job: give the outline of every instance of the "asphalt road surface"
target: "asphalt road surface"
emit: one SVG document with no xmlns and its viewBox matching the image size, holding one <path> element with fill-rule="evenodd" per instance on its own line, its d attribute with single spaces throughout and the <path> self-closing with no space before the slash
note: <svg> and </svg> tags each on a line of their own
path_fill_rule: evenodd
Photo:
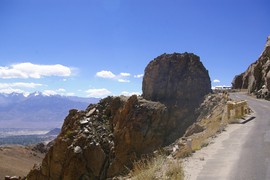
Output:
<svg viewBox="0 0 270 180">
<path fill-rule="evenodd" d="M 225 179 L 234 180 L 270 180 L 270 102 L 263 100 L 259 100 L 241 93 L 234 93 L 236 94 L 231 94 L 230 98 L 236 99 L 240 99 L 247 100 L 249 105 L 254 112 L 255 119 L 247 123 L 242 125 L 235 131 L 230 134 L 229 138 L 222 142 L 222 146 L 213 157 L 206 162 L 202 169 L 197 178 L 199 180 L 221 180 Z"/>
</svg>

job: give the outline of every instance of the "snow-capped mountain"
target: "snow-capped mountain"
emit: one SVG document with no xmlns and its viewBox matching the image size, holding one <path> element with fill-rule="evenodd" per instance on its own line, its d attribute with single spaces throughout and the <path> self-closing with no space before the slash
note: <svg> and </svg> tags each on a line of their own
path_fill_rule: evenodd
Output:
<svg viewBox="0 0 270 180">
<path fill-rule="evenodd" d="M 16 93 L 6 94 L 0 94 L 0 128 L 49 128 L 60 127 L 64 119 L 68 113 L 70 109 L 75 109 L 82 110 L 86 108 L 90 103 L 96 103 L 100 100 L 96 98 L 84 98 L 72 96 L 50 95 L 45 94 L 40 92 L 36 92 L 29 94 Z"/>
</svg>

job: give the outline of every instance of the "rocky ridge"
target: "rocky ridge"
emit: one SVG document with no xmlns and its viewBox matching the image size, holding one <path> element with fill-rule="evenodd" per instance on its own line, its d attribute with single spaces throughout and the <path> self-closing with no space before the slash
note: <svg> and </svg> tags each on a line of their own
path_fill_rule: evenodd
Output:
<svg viewBox="0 0 270 180">
<path fill-rule="evenodd" d="M 187 127 L 193 123 L 200 114 L 196 112 L 196 108 L 203 102 L 204 96 L 211 91 L 210 79 L 207 71 L 200 61 L 199 57 L 193 54 L 185 53 L 183 54 L 176 53 L 172 54 L 164 54 L 151 61 L 145 70 L 145 74 L 143 82 L 143 97 L 134 96 L 126 97 L 122 96 L 118 97 L 108 97 L 102 100 L 97 104 L 91 105 L 84 111 L 70 110 L 69 114 L 65 119 L 61 132 L 50 149 L 40 166 L 34 167 L 28 175 L 26 179 L 102 179 L 111 178 L 124 172 L 127 168 L 132 166 L 132 162 L 146 154 L 148 154 L 159 148 L 169 144 L 184 134 Z"/>
<path fill-rule="evenodd" d="M 235 77 L 232 83 L 232 87 L 235 89 L 248 89 L 249 94 L 250 93 L 254 93 L 262 89 L 263 88 L 267 88 L 269 92 L 270 90 L 270 36 L 268 36 L 266 44 L 263 52 L 257 61 L 250 65 L 247 70 L 243 73 L 239 75 L 235 76 Z"/>
</svg>

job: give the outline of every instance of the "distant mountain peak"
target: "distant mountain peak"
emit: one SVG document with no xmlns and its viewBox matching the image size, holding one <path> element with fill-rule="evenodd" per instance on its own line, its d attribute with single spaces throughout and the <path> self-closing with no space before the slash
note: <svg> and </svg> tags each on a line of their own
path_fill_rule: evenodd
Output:
<svg viewBox="0 0 270 180">
<path fill-rule="evenodd" d="M 43 93 L 39 91 L 37 91 L 32 94 L 35 96 L 43 95 Z"/>
<path fill-rule="evenodd" d="M 0 93 L 0 118 L 1 128 L 7 128 L 12 127 L 21 128 L 25 127 L 46 128 L 56 127 L 61 126 L 63 120 L 67 114 L 70 109 L 77 109 L 82 110 L 86 108 L 89 104 L 93 104 L 97 103 L 100 99 L 94 98 L 85 98 L 73 96 L 74 97 L 66 96 L 61 96 L 57 94 L 45 94 L 41 92 L 37 91 L 30 94 L 12 92 L 14 93 Z"/>
<path fill-rule="evenodd" d="M 44 92 L 36 91 L 32 93 L 31 92 L 29 96 L 31 97 L 40 96 L 44 96 L 42 97 L 46 96 L 48 97 L 49 96 L 59 96 L 61 95 L 48 93 Z"/>
</svg>

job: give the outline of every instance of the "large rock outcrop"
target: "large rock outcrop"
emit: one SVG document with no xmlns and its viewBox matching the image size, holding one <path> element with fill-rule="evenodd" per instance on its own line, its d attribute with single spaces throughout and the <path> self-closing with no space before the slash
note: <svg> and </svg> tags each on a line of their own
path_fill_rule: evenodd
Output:
<svg viewBox="0 0 270 180">
<path fill-rule="evenodd" d="M 202 102 L 204 95 L 209 93 L 211 90 L 211 82 L 209 77 L 208 72 L 201 62 L 199 57 L 193 54 L 189 53 L 184 53 L 182 54 L 176 53 L 172 54 L 164 54 L 158 57 L 149 63 L 146 68 L 144 76 L 142 90 L 143 88 L 143 97 L 148 100 L 159 101 L 170 107 L 177 106 L 185 106 L 196 107 Z"/>
<path fill-rule="evenodd" d="M 179 54 L 176 53 L 171 55 L 163 55 L 153 60 L 147 67 L 145 71 L 143 90 L 143 97 L 134 96 L 128 97 L 108 97 L 102 100 L 97 104 L 91 105 L 84 111 L 71 110 L 64 122 L 61 132 L 50 149 L 42 163 L 41 166 L 36 166 L 27 176 L 28 180 L 63 179 L 104 179 L 109 178 L 124 172 L 127 168 L 132 166 L 132 162 L 143 155 L 151 153 L 155 150 L 168 144 L 183 135 L 188 125 L 195 121 L 198 114 L 195 110 L 203 100 L 204 96 L 211 91 L 210 86 L 210 79 L 207 71 L 200 62 L 199 57 L 189 53 Z"/>
<path fill-rule="evenodd" d="M 94 105 L 90 105 L 86 111 L 81 111 L 71 110 L 69 114 L 66 118 L 62 128 L 62 132 L 55 141 L 55 143 L 48 153 L 43 161 L 41 166 L 34 169 L 28 174 L 28 179 L 36 179 L 40 180 L 51 179 L 104 179 L 107 177 L 112 177 L 127 169 L 125 167 L 130 167 L 131 163 L 143 154 L 146 154 L 153 151 L 158 147 L 162 146 L 166 128 L 166 122 L 163 120 L 167 110 L 163 104 L 156 102 L 150 102 L 136 96 L 128 97 L 109 97 L 104 99 L 98 104 Z"/>
<path fill-rule="evenodd" d="M 256 92 L 261 89 L 264 85 L 267 87 L 268 91 L 270 91 L 270 37 L 269 35 L 263 52 L 257 61 L 250 65 L 247 70 L 243 73 L 239 75 L 235 76 L 235 77 L 232 83 L 232 87 L 235 89 L 248 89 L 248 92 L 251 93 Z"/>
<path fill-rule="evenodd" d="M 184 54 L 175 53 L 173 54 L 164 54 L 156 58 L 148 64 L 145 70 L 142 89 L 143 89 L 143 97 L 148 100 L 163 102 L 169 110 L 167 121 L 173 129 L 171 129 L 171 133 L 167 134 L 167 142 L 170 143 L 183 134 L 187 127 L 193 123 L 196 118 L 197 114 L 194 113 L 195 108 L 199 106 L 204 99 L 205 95 L 211 92 L 211 83 L 208 72 L 201 62 L 199 57 L 191 53 L 182 53 Z"/>
</svg>

